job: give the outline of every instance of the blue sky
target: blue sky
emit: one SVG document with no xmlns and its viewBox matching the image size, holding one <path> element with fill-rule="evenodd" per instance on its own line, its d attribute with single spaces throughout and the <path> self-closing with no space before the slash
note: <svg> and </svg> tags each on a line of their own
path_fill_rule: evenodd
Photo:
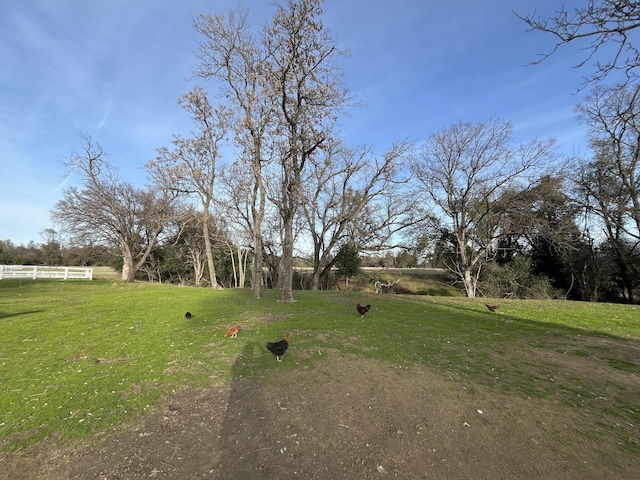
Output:
<svg viewBox="0 0 640 480">
<path fill-rule="evenodd" d="M 186 134 L 192 129 L 188 116 L 176 101 L 195 84 L 189 80 L 198 39 L 192 21 L 197 14 L 224 14 L 241 3 L 230 0 L 7 0 L 0 4 L 0 172 L 0 239 L 22 244 L 43 242 L 42 231 L 54 227 L 48 215 L 70 180 L 62 161 L 82 148 L 81 134 L 88 134 L 100 144 L 120 170 L 120 178 L 142 186 L 146 181 L 141 167 L 155 156 L 155 148 L 170 145 L 173 134 Z M 496 115 L 512 122 L 516 138 L 524 141 L 555 136 L 566 154 L 585 153 L 586 127 L 577 122 L 573 108 L 587 92 L 575 93 L 586 72 L 571 68 L 585 55 L 576 45 L 564 48 L 539 66 L 526 65 L 553 46 L 553 38 L 540 33 L 528 33 L 512 12 L 529 13 L 535 9 L 546 18 L 560 4 L 555 0 L 451 0 L 444 2 L 417 0 L 326 0 L 324 22 L 339 47 L 350 52 L 343 62 L 346 84 L 362 104 L 340 123 L 343 136 L 352 146 L 367 143 L 382 151 L 396 139 L 408 137 L 420 140 L 460 120 L 477 122 Z M 243 1 L 254 26 L 259 29 L 273 14 L 272 0 Z M 216 90 L 212 83 L 200 83 L 210 91 Z"/>
</svg>

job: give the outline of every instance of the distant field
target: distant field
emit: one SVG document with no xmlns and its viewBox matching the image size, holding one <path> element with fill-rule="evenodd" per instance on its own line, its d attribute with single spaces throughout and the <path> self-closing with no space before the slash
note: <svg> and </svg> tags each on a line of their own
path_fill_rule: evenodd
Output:
<svg viewBox="0 0 640 480">
<path fill-rule="evenodd" d="M 374 281 L 379 280 L 383 283 L 392 283 L 398 281 L 394 286 L 394 290 L 398 293 L 455 296 L 463 295 L 460 290 L 452 287 L 447 279 L 445 271 L 441 269 L 421 268 L 404 269 L 390 268 L 379 268 L 367 267 L 362 269 L 361 274 L 357 277 L 349 280 L 349 290 L 374 291 Z M 110 267 L 101 266 L 93 266 L 93 279 L 119 280 L 122 274 Z M 344 280 L 340 280 L 339 286 L 343 291 L 346 287 Z M 310 275 L 311 269 L 300 268 L 298 270 Z"/>
<path fill-rule="evenodd" d="M 343 290 L 374 292 L 376 285 L 390 285 L 386 290 L 383 286 L 381 291 L 405 294 L 451 296 L 462 296 L 461 290 L 453 287 L 448 278 L 445 270 L 433 268 L 409 268 L 403 269 L 395 268 L 365 267 L 358 276 L 348 280 L 348 286 L 344 279 L 340 279 L 338 283 L 338 289 Z"/>
<path fill-rule="evenodd" d="M 93 279 L 105 279 L 109 280 L 114 279 L 121 279 L 121 273 L 117 271 L 111 267 L 103 266 L 93 266 Z"/>
</svg>

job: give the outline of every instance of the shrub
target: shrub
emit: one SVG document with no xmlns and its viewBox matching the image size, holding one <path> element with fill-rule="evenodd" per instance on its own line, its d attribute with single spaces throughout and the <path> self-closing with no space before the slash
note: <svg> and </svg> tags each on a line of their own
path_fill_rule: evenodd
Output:
<svg viewBox="0 0 640 480">
<path fill-rule="evenodd" d="M 517 256 L 511 261 L 501 266 L 496 263 L 490 263 L 484 266 L 479 282 L 480 290 L 487 297 L 504 297 L 526 299 L 558 298 L 560 296 L 558 291 L 554 289 L 548 277 L 532 273 L 532 262 L 529 257 Z"/>
</svg>

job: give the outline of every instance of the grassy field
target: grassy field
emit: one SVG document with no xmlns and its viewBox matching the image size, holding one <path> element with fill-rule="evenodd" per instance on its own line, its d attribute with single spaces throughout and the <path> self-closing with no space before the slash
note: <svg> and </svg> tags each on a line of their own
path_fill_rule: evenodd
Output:
<svg viewBox="0 0 640 480">
<path fill-rule="evenodd" d="M 69 440 L 141 417 L 162 396 L 174 390 L 210 385 L 236 376 L 256 376 L 273 369 L 294 369 L 326 358 L 329 354 L 357 355 L 402 366 L 427 365 L 446 376 L 466 379 L 467 383 L 526 398 L 547 398 L 581 409 L 601 409 L 601 398 L 606 394 L 608 426 L 594 425 L 594 429 L 608 428 L 625 450 L 640 452 L 640 439 L 615 425 L 640 426 L 640 388 L 637 381 L 640 370 L 640 312 L 638 306 L 582 303 L 559 301 L 500 301 L 500 314 L 491 314 L 484 306 L 486 299 L 441 296 L 377 295 L 372 293 L 296 291 L 296 303 L 280 303 L 278 291 L 264 291 L 262 300 L 252 299 L 250 290 L 211 290 L 145 283 L 125 284 L 115 280 L 61 281 L 4 280 L 0 282 L 0 319 L 2 330 L 0 369 L 3 391 L 0 400 L 0 450 L 14 451 L 53 435 Z M 283 363 L 277 364 L 263 345 L 269 340 L 280 340 L 288 330 L 293 332 L 292 346 Z M 592 373 L 563 368 L 563 359 L 592 359 L 599 368 Z M 224 339 L 224 331 L 236 322 L 244 327 L 238 339 Z M 354 309 L 355 300 L 373 305 L 363 321 Z M 183 318 L 186 311 L 194 313 L 190 320 Z M 615 340 L 615 348 L 606 347 Z"/>
</svg>

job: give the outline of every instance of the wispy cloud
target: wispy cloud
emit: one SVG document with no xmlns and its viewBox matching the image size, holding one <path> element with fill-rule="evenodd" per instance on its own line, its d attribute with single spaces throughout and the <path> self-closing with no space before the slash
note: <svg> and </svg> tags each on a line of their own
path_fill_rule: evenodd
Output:
<svg viewBox="0 0 640 480">
<path fill-rule="evenodd" d="M 107 121 L 114 104 L 113 96 L 109 96 L 106 100 L 101 117 L 96 128 L 96 132 L 100 132 Z"/>
<path fill-rule="evenodd" d="M 32 236 L 48 227 L 48 211 L 71 180 L 59 160 L 82 147 L 79 133 L 88 133 L 109 152 L 126 180 L 145 182 L 140 167 L 155 155 L 155 148 L 169 145 L 173 134 L 188 132 L 193 128 L 176 99 L 191 87 L 189 80 L 198 39 L 191 22 L 199 13 L 223 14 L 243 3 L 250 11 L 251 23 L 259 30 L 275 9 L 271 2 L 240 2 L 236 0 L 91 0 L 32 0 L 0 2 L 0 158 L 5 186 L 0 194 L 0 237 L 7 236 L 6 228 L 16 239 Z M 556 135 L 568 148 L 579 140 L 581 127 L 571 117 L 577 99 L 573 94 L 579 72 L 571 69 L 570 48 L 552 61 L 536 67 L 524 66 L 549 44 L 537 45 L 541 37 L 527 34 L 506 0 L 427 2 L 419 0 L 372 0 L 364 6 L 360 0 L 325 2 L 325 23 L 340 46 L 352 52 L 344 61 L 346 81 L 364 104 L 344 119 L 342 133 L 351 144 L 370 143 L 383 148 L 395 139 L 407 136 L 423 137 L 457 120 L 476 121 L 497 114 L 513 122 L 516 134 L 523 137 Z M 520 8 L 525 12 L 540 8 L 554 9 L 552 0 L 522 0 Z M 27 195 L 18 194 L 18 187 L 26 182 L 32 187 Z M 206 88 L 215 89 L 213 82 L 204 82 Z"/>
<path fill-rule="evenodd" d="M 52 192 L 53 193 L 55 194 L 59 192 L 68 184 L 70 180 L 72 175 L 71 173 L 67 173 L 64 177 L 62 181 L 56 186 Z"/>
</svg>

